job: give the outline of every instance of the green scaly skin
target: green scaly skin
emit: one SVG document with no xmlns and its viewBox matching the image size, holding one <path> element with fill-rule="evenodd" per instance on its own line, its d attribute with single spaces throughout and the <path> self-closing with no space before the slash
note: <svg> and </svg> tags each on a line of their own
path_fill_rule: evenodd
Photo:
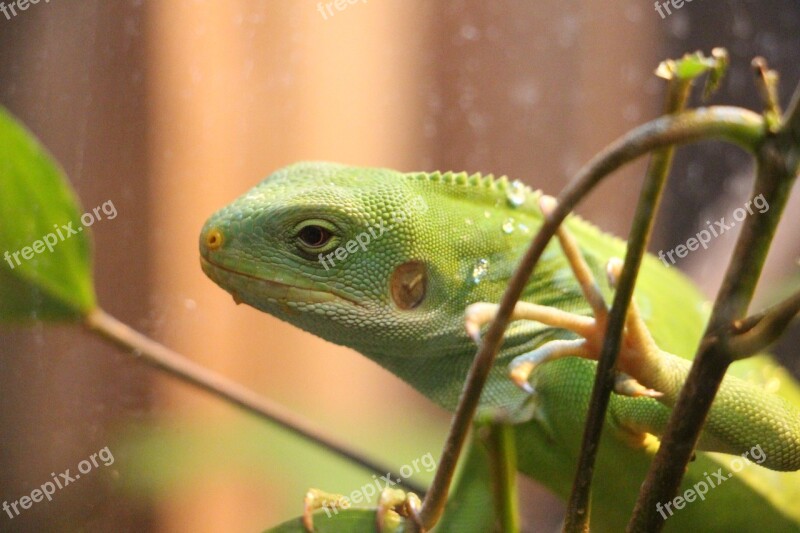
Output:
<svg viewBox="0 0 800 533">
<path fill-rule="evenodd" d="M 328 163 L 299 163 L 280 170 L 207 220 L 199 241 L 204 273 L 240 301 L 332 342 L 352 347 L 402 379 L 438 404 L 453 411 L 477 348 L 464 330 L 464 310 L 470 303 L 499 301 L 514 268 L 543 219 L 537 203 L 540 194 L 506 178 L 450 173 L 402 173 L 385 169 L 357 168 Z M 684 490 L 700 482 L 723 483 L 713 474 L 721 469 L 725 482 L 668 516 L 668 528 L 701 527 L 705 531 L 800 530 L 800 473 L 775 471 L 800 470 L 800 387 L 765 355 L 734 364 L 714 404 L 699 447 L 708 452 L 751 453 L 753 462 L 737 472 L 741 458 L 702 451 L 690 466 L 683 485 Z M 542 364 L 531 376 L 536 393 L 531 397 L 512 384 L 505 369 L 511 360 L 549 340 L 575 338 L 574 334 L 528 321 L 512 322 L 481 398 L 480 415 L 515 425 L 519 469 L 566 499 L 570 489 L 596 366 L 593 361 L 570 357 Z M 652 399 L 613 395 L 594 480 L 592 516 L 593 531 L 622 531 L 655 449 L 642 443 L 646 431 L 658 435 L 669 417 L 669 407 Z M 687 360 L 693 355 L 707 319 L 708 304 L 680 273 L 647 256 L 637 283 L 636 302 L 658 347 Z M 521 299 L 585 315 L 591 312 L 558 245 L 550 243 Z M 599 282 L 605 283 L 604 266 L 610 257 L 624 257 L 624 243 L 574 216 L 566 222 Z M 425 291 L 417 306 L 392 295 L 392 276 L 398 266 L 411 263 L 424 271 Z M 690 365 L 668 357 L 657 373 L 667 402 L 675 397 Z M 338 247 L 349 251 L 343 260 L 335 256 Z M 360 235 L 363 243 L 346 247 Z M 602 285 L 607 301 L 612 291 Z"/>
</svg>

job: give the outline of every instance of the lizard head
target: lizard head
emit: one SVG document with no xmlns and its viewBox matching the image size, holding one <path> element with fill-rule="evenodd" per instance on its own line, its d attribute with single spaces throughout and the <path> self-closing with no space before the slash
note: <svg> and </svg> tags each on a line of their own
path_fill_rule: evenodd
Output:
<svg viewBox="0 0 800 533">
<path fill-rule="evenodd" d="M 300 163 L 281 169 L 208 219 L 200 235 L 201 268 L 238 303 L 245 303 L 331 341 L 369 353 L 396 341 L 425 343 L 426 338 L 444 334 L 442 323 L 462 314 L 447 307 L 453 296 L 441 270 L 426 259 L 435 255 L 427 219 L 431 210 L 418 189 L 402 174 L 393 170 L 356 168 L 328 163 Z"/>
<path fill-rule="evenodd" d="M 405 173 L 384 169 L 351 167 L 328 163 L 300 163 L 281 169 L 208 219 L 199 237 L 201 264 L 205 273 L 239 303 L 247 304 L 332 342 L 351 347 L 379 363 L 446 408 L 455 406 L 476 347 L 465 331 L 464 310 L 472 302 L 498 302 L 520 255 L 541 220 L 534 193 L 519 183 L 478 174 L 454 173 Z M 540 326 L 519 321 L 507 329 L 503 355 L 492 372 L 491 401 L 502 405 L 526 398 L 504 375 L 508 359 L 529 349 Z M 566 298 L 555 282 L 557 263 L 552 259 L 530 283 L 530 291 L 544 301 Z"/>
</svg>

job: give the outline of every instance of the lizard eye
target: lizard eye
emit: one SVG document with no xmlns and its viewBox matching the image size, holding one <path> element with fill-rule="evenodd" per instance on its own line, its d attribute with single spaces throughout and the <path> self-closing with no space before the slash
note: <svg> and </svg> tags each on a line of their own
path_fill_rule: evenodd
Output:
<svg viewBox="0 0 800 533">
<path fill-rule="evenodd" d="M 323 219 L 306 219 L 295 226 L 291 234 L 294 240 L 293 244 L 298 254 L 306 259 L 313 260 L 321 253 L 325 253 L 336 248 L 341 242 L 340 232 L 335 224 Z"/>
<path fill-rule="evenodd" d="M 298 239 L 309 248 L 320 248 L 329 242 L 333 234 L 326 228 L 316 225 L 308 225 L 301 229 L 298 234 Z"/>
</svg>

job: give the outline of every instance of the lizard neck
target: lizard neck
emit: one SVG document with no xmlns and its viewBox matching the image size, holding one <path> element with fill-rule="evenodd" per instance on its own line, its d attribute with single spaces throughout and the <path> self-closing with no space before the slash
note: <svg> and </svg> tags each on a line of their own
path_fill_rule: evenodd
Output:
<svg viewBox="0 0 800 533">
<path fill-rule="evenodd" d="M 438 350 L 434 356 L 421 350 L 416 357 L 386 353 L 372 353 L 369 357 L 443 408 L 452 411 L 456 409 L 463 387 L 478 348 L 470 342 L 449 350 Z M 532 415 L 532 404 L 530 395 L 518 388 L 508 377 L 507 365 L 513 358 L 532 349 L 557 330 L 525 327 L 525 333 L 521 324 L 508 329 L 510 333 L 490 372 L 479 403 L 477 417 L 519 423 L 530 419 Z"/>
</svg>

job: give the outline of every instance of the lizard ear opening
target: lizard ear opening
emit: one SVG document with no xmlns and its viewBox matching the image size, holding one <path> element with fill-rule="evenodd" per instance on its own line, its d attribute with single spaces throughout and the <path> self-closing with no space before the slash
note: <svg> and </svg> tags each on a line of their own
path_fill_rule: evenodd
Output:
<svg viewBox="0 0 800 533">
<path fill-rule="evenodd" d="M 403 310 L 410 310 L 419 306 L 425 298 L 427 290 L 427 282 L 428 276 L 426 267 L 424 263 L 420 261 L 409 261 L 396 267 L 390 279 L 390 292 L 393 300 L 397 307 Z"/>
</svg>

